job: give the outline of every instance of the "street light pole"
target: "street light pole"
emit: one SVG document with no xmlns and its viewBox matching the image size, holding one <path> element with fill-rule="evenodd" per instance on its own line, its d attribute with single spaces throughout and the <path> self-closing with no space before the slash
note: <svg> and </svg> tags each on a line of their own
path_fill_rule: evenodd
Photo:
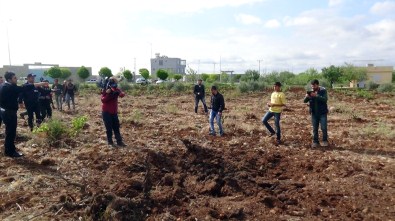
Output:
<svg viewBox="0 0 395 221">
<path fill-rule="evenodd" d="M 260 66 L 261 61 L 264 61 L 262 60 L 257 60 L 259 65 L 259 75 L 261 75 Z"/>
<path fill-rule="evenodd" d="M 11 67 L 11 62 L 10 47 L 9 32 L 8 28 L 8 24 L 6 21 L 6 27 L 7 41 L 8 50 L 9 64 Z M 10 19 L 9 21 L 11 21 Z"/>
</svg>

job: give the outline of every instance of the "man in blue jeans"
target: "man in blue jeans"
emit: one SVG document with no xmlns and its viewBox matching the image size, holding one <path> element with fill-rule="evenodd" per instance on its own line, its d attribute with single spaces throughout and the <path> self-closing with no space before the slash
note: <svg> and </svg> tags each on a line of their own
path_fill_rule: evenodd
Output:
<svg viewBox="0 0 395 221">
<path fill-rule="evenodd" d="M 216 134 L 214 126 L 214 119 L 216 119 L 218 127 L 219 127 L 219 135 L 223 137 L 224 132 L 223 131 L 221 119 L 222 115 L 222 111 L 224 110 L 225 106 L 224 98 L 222 94 L 219 93 L 216 86 L 212 86 L 211 89 L 212 94 L 211 99 L 211 104 L 212 108 L 209 117 L 210 128 L 210 132 L 209 134 L 213 136 L 216 136 Z"/>
<path fill-rule="evenodd" d="M 327 103 L 328 99 L 327 90 L 323 87 L 319 87 L 319 80 L 312 80 L 311 85 L 312 91 L 308 91 L 305 97 L 304 102 L 305 103 L 309 102 L 310 112 L 312 121 L 313 129 L 313 139 L 312 148 L 316 148 L 320 145 L 319 140 L 319 135 L 318 130 L 320 123 L 321 125 L 322 134 L 323 132 L 321 147 L 329 147 L 328 141 L 327 126 L 327 120 L 328 108 Z"/>
<path fill-rule="evenodd" d="M 281 86 L 282 86 L 280 82 L 276 82 L 274 85 L 274 91 L 271 95 L 271 99 L 269 103 L 267 103 L 268 108 L 269 106 L 269 111 L 266 113 L 262 119 L 262 122 L 270 132 L 270 136 L 273 136 L 275 133 L 277 137 L 276 142 L 277 145 L 281 143 L 281 136 L 280 121 L 282 109 L 286 104 L 285 94 L 281 91 Z M 276 133 L 273 129 L 268 122 L 274 115 Z"/>
</svg>

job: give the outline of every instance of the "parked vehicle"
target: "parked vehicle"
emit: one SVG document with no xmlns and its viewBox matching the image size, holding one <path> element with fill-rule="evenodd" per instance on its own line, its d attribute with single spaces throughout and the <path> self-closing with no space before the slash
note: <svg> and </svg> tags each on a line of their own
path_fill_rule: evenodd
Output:
<svg viewBox="0 0 395 221">
<path fill-rule="evenodd" d="M 96 83 L 97 81 L 97 79 L 90 79 L 85 82 L 87 83 Z"/>
<path fill-rule="evenodd" d="M 161 84 L 167 82 L 166 80 L 160 80 L 156 81 L 156 84 Z"/>
<path fill-rule="evenodd" d="M 136 84 L 147 84 L 148 83 L 146 79 L 142 78 L 138 78 L 137 80 L 136 78 Z"/>
</svg>

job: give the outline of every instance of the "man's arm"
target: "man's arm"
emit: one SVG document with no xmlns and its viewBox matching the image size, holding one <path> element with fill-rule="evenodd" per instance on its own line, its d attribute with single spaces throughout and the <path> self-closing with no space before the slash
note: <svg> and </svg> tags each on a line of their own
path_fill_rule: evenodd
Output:
<svg viewBox="0 0 395 221">
<path fill-rule="evenodd" d="M 317 94 L 316 97 L 316 99 L 322 102 L 327 103 L 328 97 L 327 92 L 328 91 L 324 90 L 324 94 L 321 96 Z"/>
<path fill-rule="evenodd" d="M 223 110 L 225 105 L 224 98 L 222 95 L 219 99 L 219 111 L 217 112 L 222 113 Z"/>
</svg>

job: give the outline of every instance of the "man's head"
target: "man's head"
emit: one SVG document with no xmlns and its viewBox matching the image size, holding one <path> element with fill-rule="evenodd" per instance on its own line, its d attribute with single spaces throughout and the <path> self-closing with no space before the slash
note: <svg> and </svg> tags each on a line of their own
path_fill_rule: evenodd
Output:
<svg viewBox="0 0 395 221">
<path fill-rule="evenodd" d="M 10 72 L 6 72 L 4 76 L 5 80 L 9 83 L 12 84 L 17 84 L 17 78 L 15 74 L 16 73 Z"/>
<path fill-rule="evenodd" d="M 4 81 L 3 76 L 0 76 L 0 84 L 4 83 Z"/>
<path fill-rule="evenodd" d="M 218 93 L 217 87 L 216 86 L 212 86 L 211 89 L 212 94 L 215 95 Z"/>
<path fill-rule="evenodd" d="M 202 79 L 198 79 L 198 81 L 197 81 L 200 86 L 202 83 Z"/>
<path fill-rule="evenodd" d="M 318 91 L 319 89 L 319 82 L 316 78 L 315 80 L 312 80 L 311 83 L 311 87 L 313 91 Z"/>
<path fill-rule="evenodd" d="M 35 75 L 31 73 L 30 72 L 27 76 L 27 82 L 30 83 L 34 83 L 36 75 Z"/>
<path fill-rule="evenodd" d="M 54 79 L 54 84 L 58 84 L 59 80 L 58 79 Z"/>
<path fill-rule="evenodd" d="M 274 86 L 274 91 L 278 92 L 282 90 L 281 89 L 282 84 L 279 82 L 275 82 L 273 86 Z"/>
</svg>

